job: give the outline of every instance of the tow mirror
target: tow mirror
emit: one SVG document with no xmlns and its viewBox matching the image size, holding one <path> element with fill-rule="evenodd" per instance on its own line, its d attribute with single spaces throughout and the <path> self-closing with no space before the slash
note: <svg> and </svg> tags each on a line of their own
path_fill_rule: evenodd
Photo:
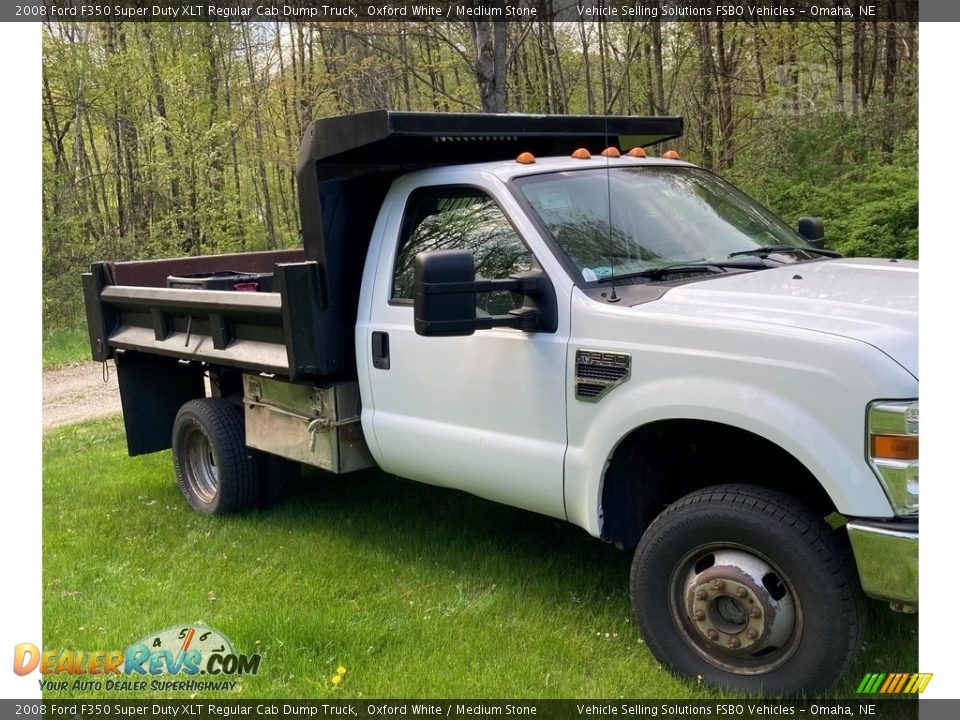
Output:
<svg viewBox="0 0 960 720">
<path fill-rule="evenodd" d="M 817 248 L 823 248 L 825 235 L 823 220 L 819 217 L 800 217 L 798 225 L 798 233 L 812 245 Z"/>
<path fill-rule="evenodd" d="M 539 330 L 556 331 L 556 301 L 550 281 L 542 270 L 521 273 L 502 280 L 476 279 L 473 253 L 463 250 L 438 250 L 418 253 L 414 260 L 414 326 L 417 334 L 425 336 L 460 336 L 471 335 L 477 330 L 504 327 L 514 328 L 530 332 Z M 477 312 L 477 292 L 509 291 L 527 296 L 528 302 L 504 315 L 489 315 Z"/>
</svg>

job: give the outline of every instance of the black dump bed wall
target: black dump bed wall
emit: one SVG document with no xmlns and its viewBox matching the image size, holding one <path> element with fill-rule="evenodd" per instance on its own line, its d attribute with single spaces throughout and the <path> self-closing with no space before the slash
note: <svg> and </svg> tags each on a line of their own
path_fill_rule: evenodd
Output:
<svg viewBox="0 0 960 720">
<path fill-rule="evenodd" d="M 536 156 L 567 155 L 581 145 L 596 153 L 612 144 L 624 150 L 674 138 L 683 134 L 681 117 L 550 116 L 478 114 L 444 114 L 374 111 L 360 114 L 318 120 L 308 125 L 301 145 L 297 169 L 301 225 L 306 259 L 318 262 L 321 293 L 318 333 L 332 340 L 321 351 L 327 372 L 344 371 L 355 366 L 353 336 L 365 255 L 382 202 L 393 180 L 403 173 L 426 167 L 510 159 L 527 150 Z"/>
<path fill-rule="evenodd" d="M 254 273 L 272 273 L 277 263 L 295 263 L 304 261 L 304 253 L 301 247 L 292 249 L 184 257 L 176 258 L 105 263 L 111 284 L 125 286 L 152 287 L 166 287 L 168 277 L 210 273 L 225 270 Z"/>
</svg>

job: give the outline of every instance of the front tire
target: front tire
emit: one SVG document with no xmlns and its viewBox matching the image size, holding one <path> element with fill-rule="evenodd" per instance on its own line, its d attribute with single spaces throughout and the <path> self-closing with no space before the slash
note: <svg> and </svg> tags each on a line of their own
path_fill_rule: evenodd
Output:
<svg viewBox="0 0 960 720">
<path fill-rule="evenodd" d="M 862 596 L 851 553 L 821 518 L 786 494 L 751 485 L 724 485 L 697 491 L 669 506 L 649 527 L 636 550 L 631 571 L 631 598 L 637 623 L 654 655 L 675 673 L 729 690 L 784 695 L 821 692 L 833 686 L 849 669 L 861 643 L 863 628 Z"/>
<path fill-rule="evenodd" d="M 243 414 L 241 409 L 223 398 L 206 398 L 187 402 L 181 408 L 174 422 L 172 441 L 172 453 L 178 485 L 187 502 L 197 511 L 209 515 L 224 515 L 246 511 L 256 506 L 258 497 L 258 464 L 246 447 Z"/>
</svg>

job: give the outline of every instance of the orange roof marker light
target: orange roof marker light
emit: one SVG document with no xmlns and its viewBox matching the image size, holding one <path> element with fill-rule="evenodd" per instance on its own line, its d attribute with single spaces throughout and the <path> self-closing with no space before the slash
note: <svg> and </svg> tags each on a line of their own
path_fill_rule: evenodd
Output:
<svg viewBox="0 0 960 720">
<path fill-rule="evenodd" d="M 680 158 L 679 154 L 674 150 L 668 150 L 662 154 L 662 158 L 664 159 L 679 160 Z"/>
<path fill-rule="evenodd" d="M 604 157 L 610 158 L 613 157 L 620 157 L 621 154 L 618 148 L 612 146 L 603 150 L 601 154 Z"/>
<path fill-rule="evenodd" d="M 646 158 L 647 154 L 644 148 L 638 146 L 633 148 L 627 152 L 628 157 L 641 158 Z"/>
<path fill-rule="evenodd" d="M 578 148 L 572 153 L 572 157 L 576 159 L 590 159 L 591 155 L 589 151 L 585 148 Z"/>
<path fill-rule="evenodd" d="M 533 154 L 529 152 L 523 152 L 516 157 L 516 162 L 520 164 L 533 164 L 536 162 L 535 158 Z"/>
</svg>

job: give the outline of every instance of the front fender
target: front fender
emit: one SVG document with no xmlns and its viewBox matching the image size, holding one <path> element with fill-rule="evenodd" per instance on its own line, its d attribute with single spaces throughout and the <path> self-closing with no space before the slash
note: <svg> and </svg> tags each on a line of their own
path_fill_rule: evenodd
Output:
<svg viewBox="0 0 960 720">
<path fill-rule="evenodd" d="M 572 434 L 566 458 L 564 496 L 568 519 L 599 538 L 601 530 L 600 514 L 603 479 L 609 461 L 619 444 L 634 430 L 657 421 L 678 419 L 710 421 L 735 427 L 763 437 L 792 455 L 820 482 L 839 512 L 864 517 L 889 517 L 893 514 L 881 487 L 863 458 L 863 415 L 851 423 L 850 411 L 833 413 L 813 412 L 806 406 L 763 386 L 713 377 L 683 375 L 644 382 L 633 381 L 615 390 L 596 405 L 581 437 Z M 718 462 L 736 462 L 736 457 L 718 458 Z"/>
</svg>

